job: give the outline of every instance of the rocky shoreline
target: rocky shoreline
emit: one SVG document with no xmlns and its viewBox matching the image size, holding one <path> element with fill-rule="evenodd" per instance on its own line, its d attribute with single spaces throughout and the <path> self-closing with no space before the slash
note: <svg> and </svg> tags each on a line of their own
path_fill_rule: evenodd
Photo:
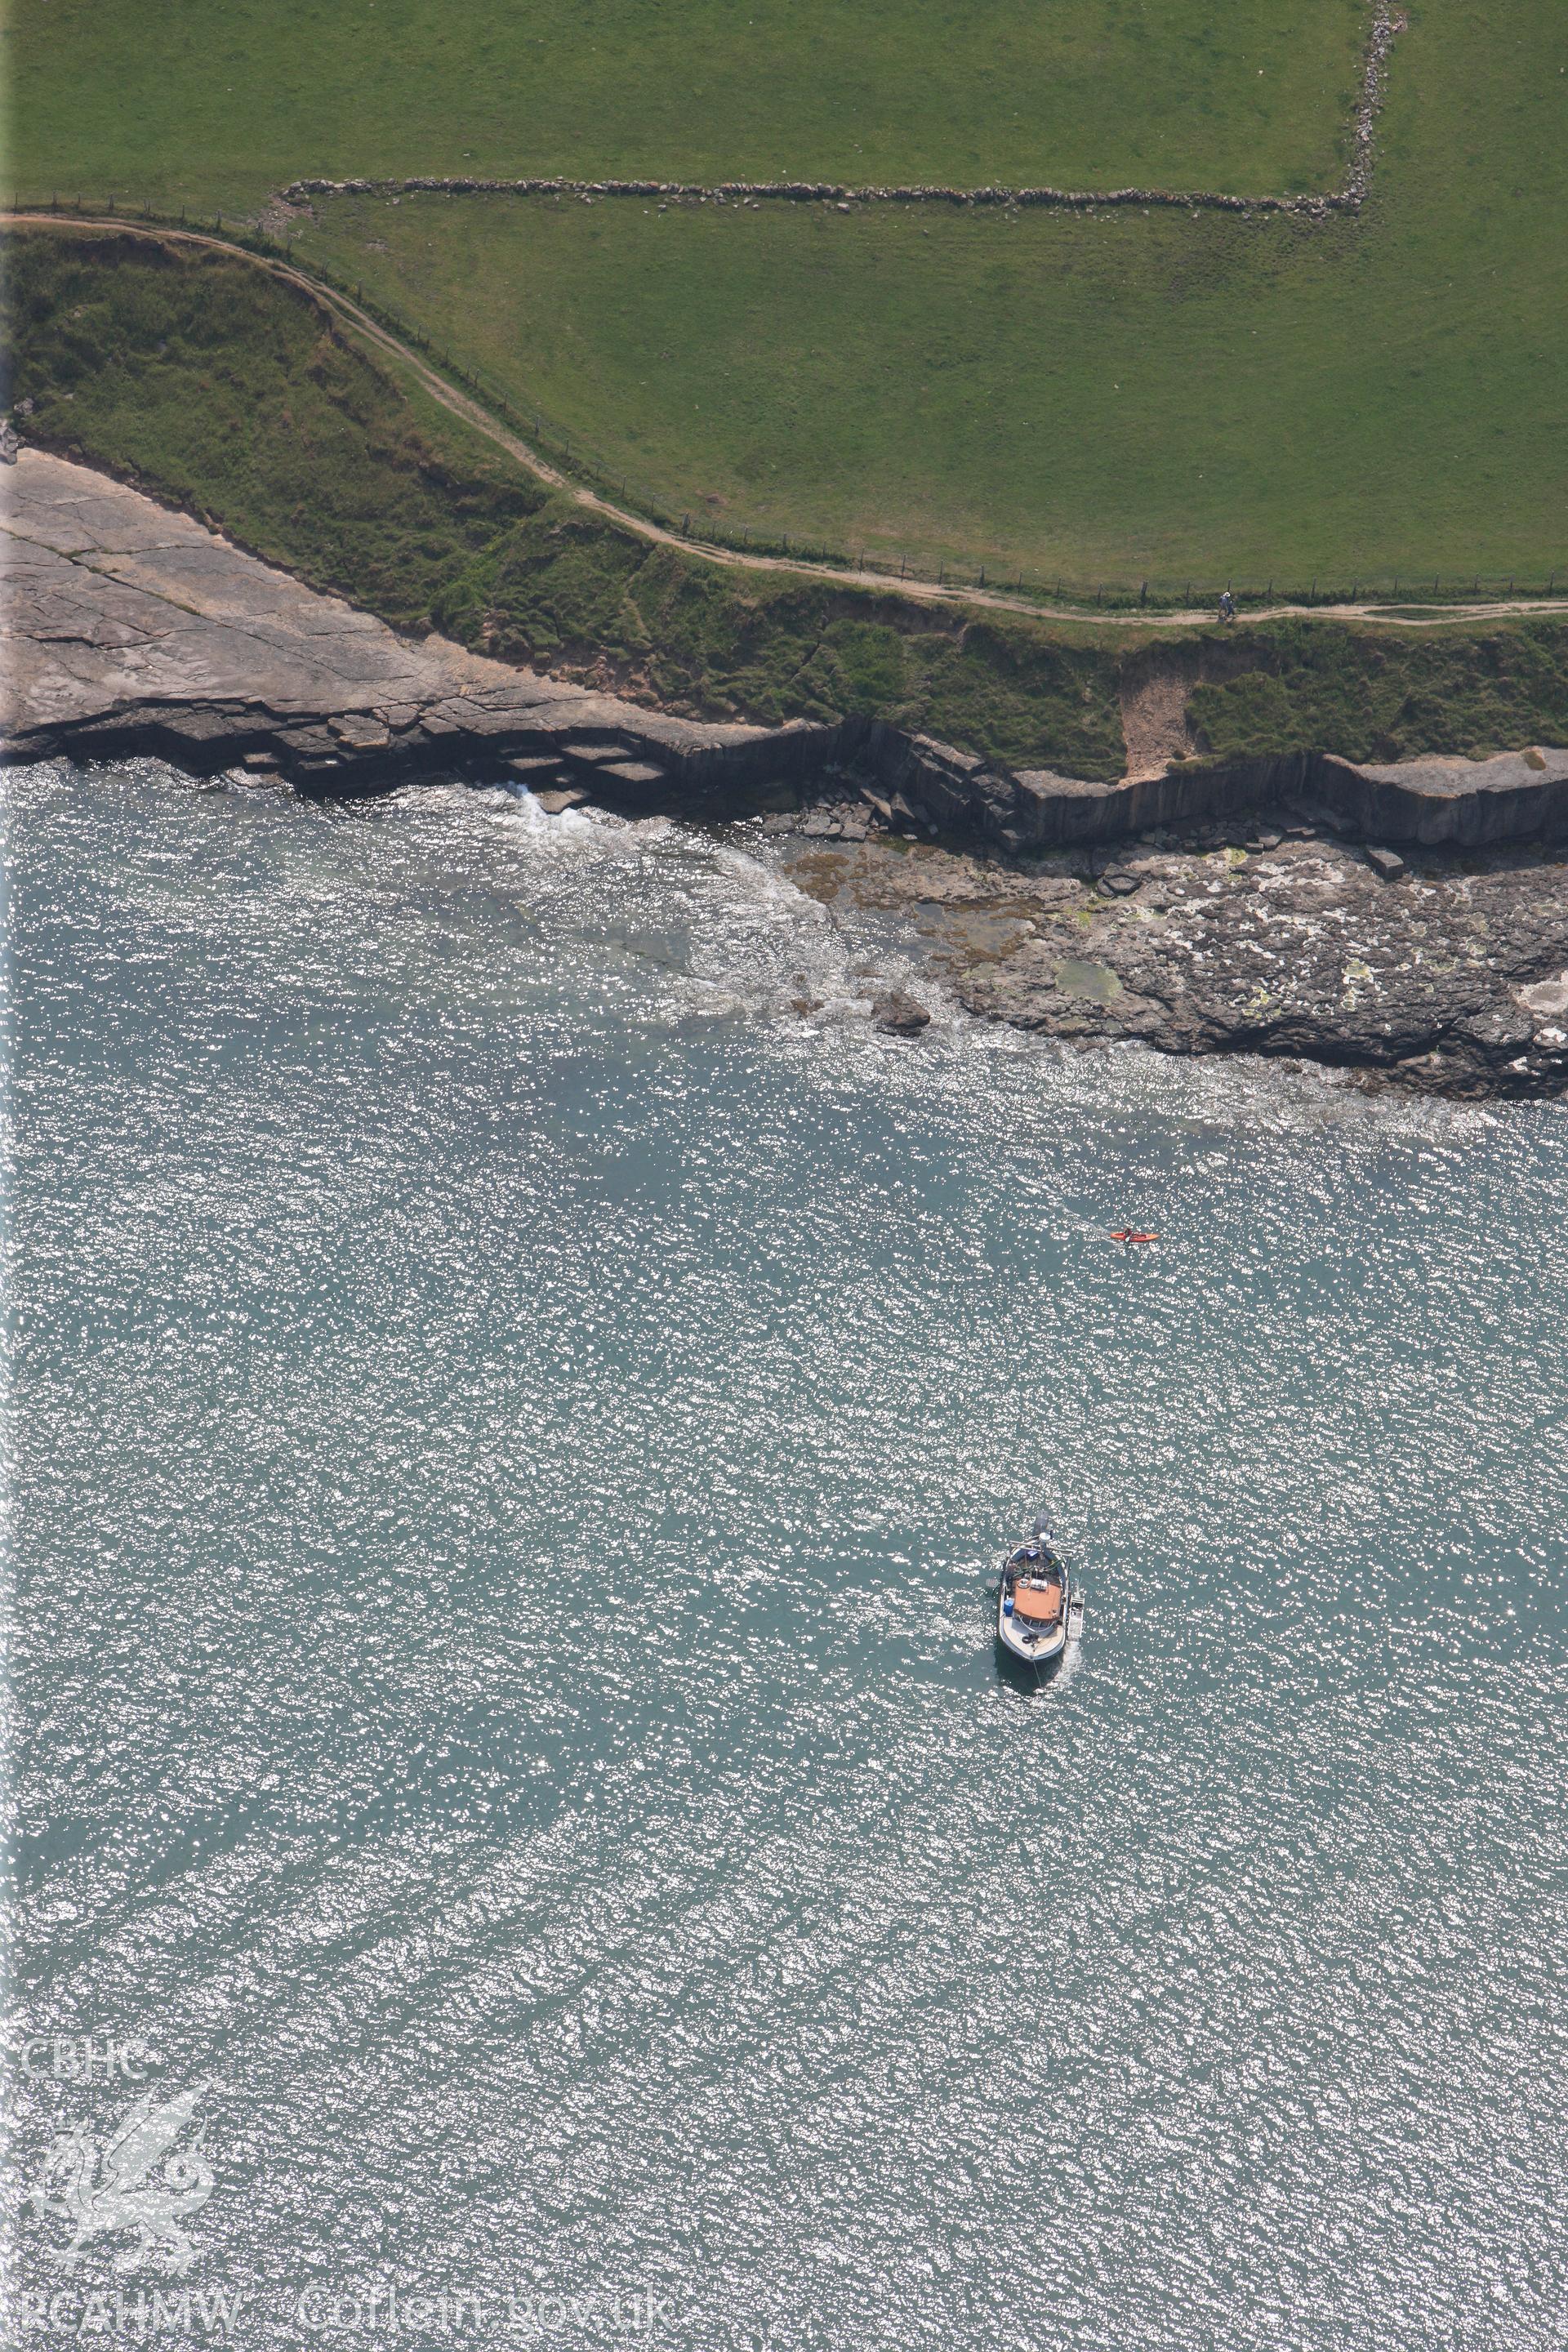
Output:
<svg viewBox="0 0 1568 2352">
<path fill-rule="evenodd" d="M 1568 1090 L 1568 752 L 1542 746 L 1479 761 L 1439 758 L 1377 767 L 1303 752 L 1228 767 L 1190 756 L 1110 784 L 1016 770 L 865 718 L 776 729 L 700 723 L 472 655 L 436 639 L 411 645 L 374 619 L 277 572 L 205 527 L 79 465 L 26 448 L 5 469 L 5 677 L 0 758 L 158 756 L 193 773 L 316 793 L 363 793 L 453 769 L 528 786 L 552 814 L 579 801 L 744 825 L 799 886 L 830 903 L 897 914 L 963 1003 L 975 1012 L 1080 1045 L 1131 1037 L 1165 1051 L 1272 1053 L 1353 1066 L 1387 1082 L 1448 1093 L 1531 1096 Z M 918 1031 L 921 1008 L 889 997 L 884 1026 Z"/>
<path fill-rule="evenodd" d="M 1371 1083 L 1459 1097 L 1547 1097 L 1568 1089 L 1568 849 L 1411 852 L 1357 845 L 1284 807 L 1255 824 L 1158 828 L 1111 851 L 1061 852 L 1005 863 L 927 842 L 900 841 L 866 827 L 862 810 L 844 806 L 836 840 L 827 834 L 824 814 L 763 819 L 763 850 L 799 887 L 839 912 L 889 915 L 967 1010 L 1083 1047 L 1130 1040 L 1172 1054 L 1248 1053 L 1342 1066 Z"/>
</svg>

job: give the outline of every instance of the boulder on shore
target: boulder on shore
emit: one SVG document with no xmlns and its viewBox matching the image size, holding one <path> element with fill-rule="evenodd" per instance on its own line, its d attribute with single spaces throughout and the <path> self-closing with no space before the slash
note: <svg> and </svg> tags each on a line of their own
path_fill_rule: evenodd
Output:
<svg viewBox="0 0 1568 2352">
<path fill-rule="evenodd" d="M 914 1035 L 930 1024 L 931 1016 L 928 1010 L 902 990 L 889 990 L 873 1000 L 872 1017 L 875 1025 L 886 1033 L 901 1035 Z"/>
</svg>

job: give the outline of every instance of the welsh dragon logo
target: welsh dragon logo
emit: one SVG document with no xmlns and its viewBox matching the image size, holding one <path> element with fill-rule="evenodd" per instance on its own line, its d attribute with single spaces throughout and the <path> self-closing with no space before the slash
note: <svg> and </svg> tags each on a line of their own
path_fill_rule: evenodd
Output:
<svg viewBox="0 0 1568 2352">
<path fill-rule="evenodd" d="M 156 2093 L 144 2095 L 100 2146 L 83 2125 L 58 2138 L 26 2202 L 43 2213 L 60 2215 L 71 2224 L 74 2235 L 57 2259 L 67 2267 L 76 2264 L 93 2238 L 134 2232 L 136 2242 L 115 2255 L 115 2270 L 126 2274 L 147 2263 L 179 2275 L 190 2269 L 197 2248 L 183 2223 L 203 2209 L 215 2188 L 215 2176 L 205 2157 L 204 2131 L 182 2147 L 180 2142 L 210 2084 L 204 2084 L 161 2103 Z"/>
</svg>

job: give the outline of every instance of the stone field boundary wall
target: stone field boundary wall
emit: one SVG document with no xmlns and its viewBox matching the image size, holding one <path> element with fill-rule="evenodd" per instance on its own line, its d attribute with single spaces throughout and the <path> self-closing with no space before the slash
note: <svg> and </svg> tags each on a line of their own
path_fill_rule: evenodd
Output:
<svg viewBox="0 0 1568 2352">
<path fill-rule="evenodd" d="M 1370 191 L 1374 163 L 1376 121 L 1384 100 L 1389 54 L 1408 19 L 1385 0 L 1373 0 L 1345 180 L 1338 190 L 1316 194 L 1237 195 L 1213 192 L 1131 188 L 1097 192 L 1037 187 L 915 185 L 893 186 L 792 181 L 729 181 L 710 184 L 656 180 L 583 180 L 556 177 L 499 179 L 451 175 L 343 179 L 300 178 L 278 192 L 278 202 L 289 206 L 310 205 L 319 199 L 351 194 L 383 197 L 424 193 L 452 194 L 568 195 L 589 201 L 619 197 L 755 205 L 764 202 L 833 203 L 844 209 L 875 204 L 1051 208 L 1086 213 L 1104 207 L 1158 207 L 1192 212 L 1208 210 L 1247 215 L 1271 212 L 1314 217 L 1359 210 Z"/>
</svg>

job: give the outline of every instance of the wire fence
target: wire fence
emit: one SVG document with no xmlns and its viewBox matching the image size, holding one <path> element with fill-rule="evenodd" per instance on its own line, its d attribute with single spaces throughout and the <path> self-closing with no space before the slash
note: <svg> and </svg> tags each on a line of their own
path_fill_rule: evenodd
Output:
<svg viewBox="0 0 1568 2352">
<path fill-rule="evenodd" d="M 448 382 L 466 392 L 563 478 L 690 546 L 875 576 L 878 587 L 921 586 L 1005 596 L 1079 614 L 1147 613 L 1152 624 L 1169 614 L 1218 610 L 1222 593 L 1228 593 L 1238 614 L 1287 606 L 1307 610 L 1360 604 L 1433 612 L 1480 603 L 1547 601 L 1568 596 L 1568 556 L 1543 577 L 1481 572 L 1355 573 L 1314 577 L 1306 585 L 1283 576 L 1251 582 L 1202 577 L 1097 582 L 1005 564 L 931 563 L 879 549 L 845 547 L 811 536 L 758 530 L 679 507 L 591 446 L 539 404 L 520 404 L 515 394 L 353 278 L 248 221 L 122 205 L 111 197 L 97 202 L 56 194 L 44 200 L 13 195 L 13 211 L 189 230 L 268 259 L 284 262 L 327 292 L 351 303 Z"/>
</svg>

